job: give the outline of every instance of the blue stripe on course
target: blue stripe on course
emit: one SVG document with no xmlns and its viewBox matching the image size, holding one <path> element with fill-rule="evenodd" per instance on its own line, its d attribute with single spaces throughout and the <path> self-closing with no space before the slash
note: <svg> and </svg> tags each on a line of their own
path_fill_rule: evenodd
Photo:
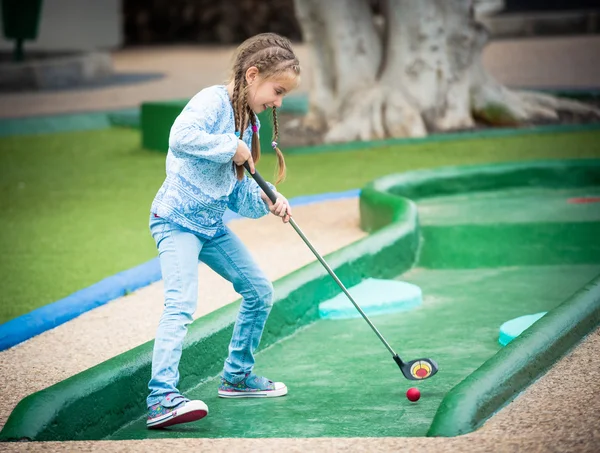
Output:
<svg viewBox="0 0 600 453">
<path fill-rule="evenodd" d="M 345 192 L 333 192 L 321 194 L 295 197 L 289 200 L 290 205 L 293 207 L 303 206 L 322 202 L 353 198 L 359 197 L 360 189 L 353 189 Z M 223 217 L 224 222 L 227 223 L 232 220 L 244 218 L 236 213 L 227 209 Z"/>
<path fill-rule="evenodd" d="M 58 301 L 49 304 L 0 325 L 0 352 L 7 349 L 77 317 L 82 314 L 141 288 L 149 285 L 161 279 L 160 263 L 157 257 L 145 263 L 107 278 L 89 287 L 74 293 Z M 350 191 L 297 197 L 289 200 L 292 206 L 302 206 L 327 201 L 359 197 L 360 189 Z M 242 217 L 228 210 L 224 216 L 225 223 Z"/>
<path fill-rule="evenodd" d="M 0 325 L 0 351 L 7 349 L 34 336 L 58 326 L 84 313 L 161 279 L 160 264 L 158 258 L 154 259 L 138 266 L 107 278 L 89 287 L 74 293 L 61 300 L 47 305 Z"/>
</svg>

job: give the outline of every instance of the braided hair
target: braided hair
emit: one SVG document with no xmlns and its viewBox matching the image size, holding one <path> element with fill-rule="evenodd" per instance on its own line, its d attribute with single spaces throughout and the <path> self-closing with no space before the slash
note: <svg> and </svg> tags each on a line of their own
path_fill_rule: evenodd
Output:
<svg viewBox="0 0 600 453">
<path fill-rule="evenodd" d="M 239 46 L 235 54 L 233 68 L 230 78 L 233 83 L 232 102 L 236 131 L 239 131 L 239 138 L 242 139 L 244 132 L 250 123 L 253 127 L 257 125 L 257 117 L 250 107 L 247 100 L 249 87 L 245 76 L 248 69 L 255 66 L 264 80 L 290 71 L 297 76 L 300 72 L 299 62 L 288 39 L 274 33 L 262 33 L 246 40 Z M 278 126 L 276 106 L 272 107 L 273 129 L 272 143 L 277 156 L 277 184 L 285 178 L 286 168 L 283 154 L 277 145 L 279 125 Z M 258 162 L 260 155 L 260 145 L 257 133 L 253 133 L 251 151 L 254 162 Z M 239 165 L 236 169 L 238 179 L 244 179 L 244 167 Z"/>
</svg>

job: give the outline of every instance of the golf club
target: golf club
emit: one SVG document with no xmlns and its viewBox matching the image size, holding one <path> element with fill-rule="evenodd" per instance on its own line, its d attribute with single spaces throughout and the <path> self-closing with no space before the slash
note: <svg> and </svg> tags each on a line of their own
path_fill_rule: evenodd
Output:
<svg viewBox="0 0 600 453">
<path fill-rule="evenodd" d="M 422 358 L 406 362 L 404 362 L 396 352 L 392 348 L 382 335 L 355 301 L 347 289 L 321 255 L 315 249 L 295 222 L 293 218 L 290 218 L 289 222 L 298 234 L 342 290 L 392 355 L 394 360 L 397 364 L 405 378 L 409 380 L 421 380 L 429 378 L 436 374 L 438 370 L 436 362 L 428 358 Z M 256 169 L 253 175 L 250 171 L 249 163 L 245 161 L 244 166 L 251 176 L 274 204 L 276 202 L 276 198 L 275 194 Z"/>
</svg>

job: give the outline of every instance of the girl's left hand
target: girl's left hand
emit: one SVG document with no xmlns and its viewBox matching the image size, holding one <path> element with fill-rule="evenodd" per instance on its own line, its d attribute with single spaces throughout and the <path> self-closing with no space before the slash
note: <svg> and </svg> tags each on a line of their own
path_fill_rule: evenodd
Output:
<svg viewBox="0 0 600 453">
<path fill-rule="evenodd" d="M 291 206 L 286 198 L 280 194 L 276 192 L 277 199 L 274 205 L 269 198 L 263 193 L 263 199 L 267 202 L 270 212 L 275 215 L 282 217 L 283 223 L 288 223 L 292 214 Z"/>
</svg>

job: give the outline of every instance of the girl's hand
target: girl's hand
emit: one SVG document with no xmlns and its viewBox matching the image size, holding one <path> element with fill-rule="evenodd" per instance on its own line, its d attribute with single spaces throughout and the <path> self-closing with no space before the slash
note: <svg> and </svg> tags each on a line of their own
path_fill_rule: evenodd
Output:
<svg viewBox="0 0 600 453">
<path fill-rule="evenodd" d="M 292 214 L 291 206 L 286 198 L 277 192 L 275 192 L 277 198 L 274 205 L 264 192 L 261 192 L 261 196 L 264 201 L 268 204 L 269 209 L 272 214 L 282 217 L 282 221 L 285 223 L 288 223 Z"/>
<path fill-rule="evenodd" d="M 255 171 L 254 162 L 252 157 L 251 152 L 246 143 L 241 140 L 238 140 L 238 146 L 236 152 L 233 157 L 233 162 L 238 166 L 242 166 L 247 161 L 250 167 L 250 172 L 253 174 Z"/>
</svg>

